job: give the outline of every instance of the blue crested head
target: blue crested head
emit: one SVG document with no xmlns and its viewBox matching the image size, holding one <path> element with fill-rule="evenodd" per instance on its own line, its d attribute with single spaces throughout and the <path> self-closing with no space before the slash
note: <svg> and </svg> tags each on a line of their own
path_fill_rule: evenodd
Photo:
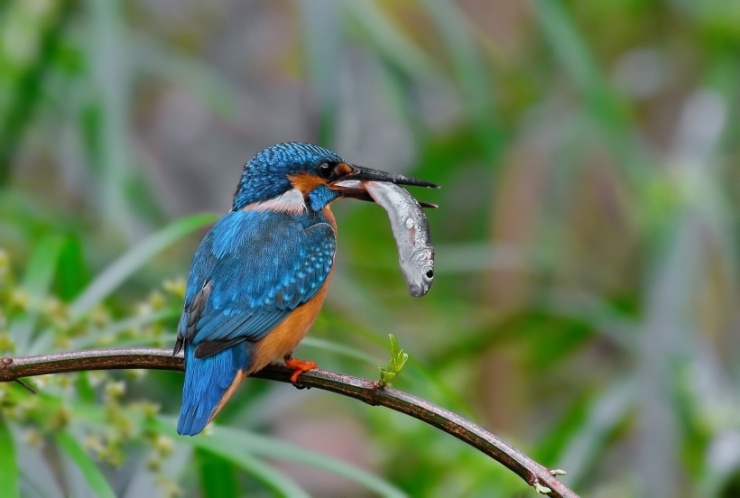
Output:
<svg viewBox="0 0 740 498">
<path fill-rule="evenodd" d="M 312 144 L 296 142 L 289 142 L 274 145 L 263 150 L 257 154 L 246 164 L 234 198 L 233 210 L 239 210 L 250 204 L 268 201 L 284 194 L 296 188 L 294 178 L 322 178 L 323 174 L 322 168 L 332 169 L 338 164 L 344 164 L 343 159 L 330 150 Z M 334 200 L 338 195 L 331 195 L 322 189 L 316 194 L 327 199 Z M 307 196 L 312 192 L 307 191 L 303 193 Z M 317 180 L 316 187 L 322 186 Z"/>
</svg>

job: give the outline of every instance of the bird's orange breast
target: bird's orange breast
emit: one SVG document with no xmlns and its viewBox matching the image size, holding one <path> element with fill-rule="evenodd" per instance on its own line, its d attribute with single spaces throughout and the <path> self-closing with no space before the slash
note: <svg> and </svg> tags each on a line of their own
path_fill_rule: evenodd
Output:
<svg viewBox="0 0 740 498">
<path fill-rule="evenodd" d="M 252 346 L 252 353 L 248 375 L 263 368 L 272 361 L 280 360 L 294 350 L 305 336 L 315 321 L 323 305 L 331 278 L 331 271 L 321 288 L 317 292 L 315 296 L 305 303 L 299 306 L 262 339 Z M 336 221 L 328 206 L 322 211 L 328 222 L 334 229 L 336 234 Z"/>
<path fill-rule="evenodd" d="M 323 304 L 329 284 L 330 276 L 328 276 L 325 282 L 314 297 L 298 307 L 276 327 L 263 338 L 252 346 L 252 353 L 249 374 L 262 369 L 272 361 L 279 360 L 293 352 L 313 324 Z"/>
</svg>

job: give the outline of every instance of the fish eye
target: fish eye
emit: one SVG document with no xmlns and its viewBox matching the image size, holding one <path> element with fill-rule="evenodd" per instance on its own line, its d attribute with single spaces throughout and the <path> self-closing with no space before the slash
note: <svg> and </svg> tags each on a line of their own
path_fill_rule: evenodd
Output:
<svg viewBox="0 0 740 498">
<path fill-rule="evenodd" d="M 318 170 L 318 175 L 323 178 L 327 179 L 327 178 L 331 177 L 332 173 L 333 173 L 333 169 L 332 165 L 327 162 L 324 162 L 319 165 Z"/>
<path fill-rule="evenodd" d="M 434 271 L 431 269 L 429 269 L 425 274 L 425 275 L 428 279 L 432 279 L 434 276 Z"/>
</svg>

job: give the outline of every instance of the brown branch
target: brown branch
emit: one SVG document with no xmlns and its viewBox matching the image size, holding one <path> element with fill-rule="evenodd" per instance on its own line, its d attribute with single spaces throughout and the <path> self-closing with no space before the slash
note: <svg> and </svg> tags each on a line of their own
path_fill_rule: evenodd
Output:
<svg viewBox="0 0 740 498">
<path fill-rule="evenodd" d="M 578 498 L 578 495 L 561 483 L 553 473 L 485 429 L 447 410 L 407 393 L 387 387 L 381 388 L 374 382 L 355 377 L 316 369 L 303 374 L 300 378 L 300 385 L 321 389 L 357 399 L 374 406 L 383 406 L 416 418 L 450 434 L 488 455 L 515 473 L 540 492 L 544 492 L 543 486 L 550 489 L 549 497 Z M 6 382 L 37 375 L 92 370 L 128 369 L 184 370 L 182 357 L 173 357 L 169 350 L 149 348 L 123 348 L 94 350 L 13 358 L 9 357 L 0 359 L 0 381 Z M 287 383 L 293 370 L 281 364 L 272 364 L 252 376 Z"/>
</svg>

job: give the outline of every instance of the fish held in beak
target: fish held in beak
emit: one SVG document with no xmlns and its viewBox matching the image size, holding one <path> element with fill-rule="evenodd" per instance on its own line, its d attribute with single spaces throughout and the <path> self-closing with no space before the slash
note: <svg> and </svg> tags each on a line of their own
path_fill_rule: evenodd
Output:
<svg viewBox="0 0 740 498">
<path fill-rule="evenodd" d="M 399 263 L 406 282 L 409 294 L 414 297 L 424 296 L 429 290 L 433 282 L 434 276 L 434 249 L 431 243 L 428 222 L 421 205 L 408 191 L 394 183 L 383 181 L 364 181 L 363 185 L 368 195 L 387 212 L 399 254 Z"/>
<path fill-rule="evenodd" d="M 370 193 L 367 188 L 367 184 L 372 183 L 384 183 L 388 185 L 398 185 L 393 183 L 388 183 L 384 180 L 377 181 L 373 181 L 350 179 L 343 179 L 332 184 L 332 188 L 340 192 L 344 198 L 349 198 L 371 202 L 379 202 Z M 414 200 L 423 208 L 435 209 L 439 207 L 437 204 L 421 201 Z M 439 188 L 437 185 L 430 182 L 425 182 L 421 180 L 409 179 L 416 182 L 428 184 L 434 186 L 429 188 Z M 402 187 L 397 187 L 401 190 L 405 191 Z M 410 195 L 407 191 L 406 193 L 410 198 Z M 408 179 L 405 177 L 401 176 L 401 178 Z"/>
<path fill-rule="evenodd" d="M 439 185 L 428 181 L 407 177 L 403 175 L 394 175 L 383 171 L 352 165 L 345 163 L 341 163 L 342 171 L 338 174 L 334 180 L 330 182 L 329 187 L 341 193 L 344 198 L 353 198 L 366 201 L 375 201 L 366 189 L 364 184 L 369 181 L 427 188 L 439 188 Z M 422 202 L 422 207 L 436 208 L 436 205 Z"/>
</svg>

